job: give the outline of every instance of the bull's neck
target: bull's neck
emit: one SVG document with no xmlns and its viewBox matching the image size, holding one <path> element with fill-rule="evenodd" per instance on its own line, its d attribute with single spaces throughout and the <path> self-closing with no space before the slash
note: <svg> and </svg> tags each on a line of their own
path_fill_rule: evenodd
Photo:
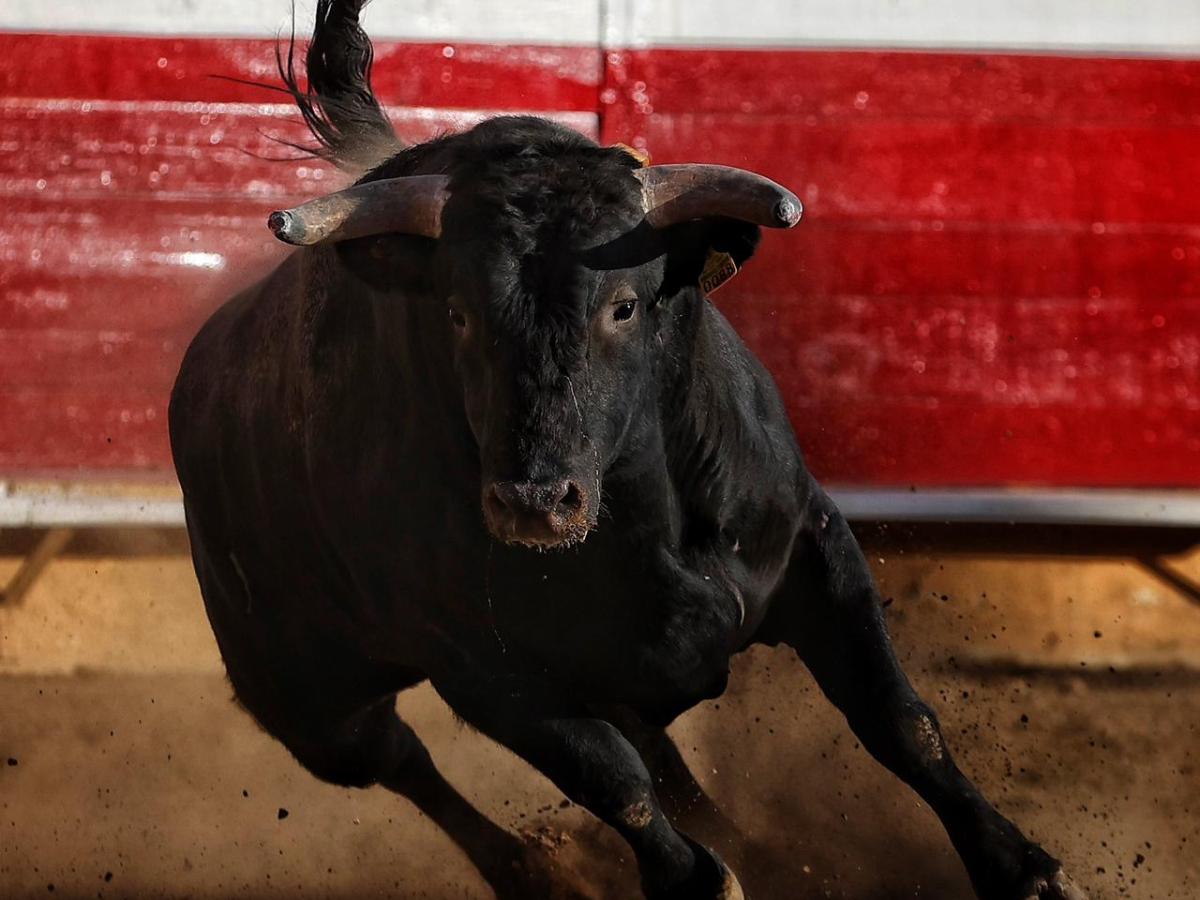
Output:
<svg viewBox="0 0 1200 900">
<path fill-rule="evenodd" d="M 714 530 L 725 517 L 725 504 L 730 495 L 728 459 L 736 455 L 735 443 L 742 439 L 741 415 L 729 367 L 723 364 L 729 350 L 723 339 L 720 314 L 697 292 L 691 298 L 676 337 L 677 345 L 672 357 L 678 361 L 676 369 L 668 374 L 660 405 L 665 461 L 686 531 L 692 533 Z"/>
<path fill-rule="evenodd" d="M 706 302 L 698 294 L 674 298 L 682 307 L 669 334 L 665 334 L 655 394 L 646 398 L 646 405 L 628 434 L 622 457 L 605 483 L 612 481 L 614 514 L 619 511 L 641 528 L 659 531 L 673 543 L 684 542 L 695 530 L 705 531 L 719 518 L 725 473 L 719 465 L 722 437 L 719 424 L 727 419 L 726 408 L 731 401 L 718 373 L 712 372 L 711 326 Z"/>
</svg>

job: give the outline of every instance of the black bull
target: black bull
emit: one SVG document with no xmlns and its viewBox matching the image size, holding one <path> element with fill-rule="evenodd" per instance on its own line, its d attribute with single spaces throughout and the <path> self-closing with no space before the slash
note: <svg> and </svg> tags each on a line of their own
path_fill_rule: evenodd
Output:
<svg viewBox="0 0 1200 900">
<path fill-rule="evenodd" d="M 667 813 L 701 795 L 663 728 L 675 715 L 724 690 L 730 657 L 756 643 L 792 646 L 870 752 L 917 791 L 940 816 L 981 898 L 1082 898 L 1053 859 L 992 808 L 953 763 L 932 711 L 915 693 L 894 657 L 866 563 L 843 517 L 807 472 L 772 379 L 697 286 L 706 257 L 720 251 L 740 264 L 752 254 L 760 225 L 793 225 L 800 209 L 787 191 L 748 173 L 708 168 L 641 168 L 632 157 L 535 118 L 500 119 L 424 144 L 401 149 L 369 90 L 370 45 L 356 23 L 359 4 L 321 3 L 308 61 L 311 89 L 300 92 L 288 62 L 283 75 L 329 157 L 371 169 L 360 188 L 271 218 L 280 237 L 310 245 L 216 313 L 189 347 L 172 399 L 169 423 L 199 581 L 230 680 L 244 706 L 316 776 L 343 785 L 381 784 L 409 798 L 454 837 L 501 897 L 576 896 L 537 854 L 477 813 L 441 778 L 419 738 L 394 713 L 395 693 L 427 679 L 461 718 L 524 758 L 629 841 L 649 898 L 741 897 L 737 881 L 717 856 L 676 829 Z"/>
</svg>

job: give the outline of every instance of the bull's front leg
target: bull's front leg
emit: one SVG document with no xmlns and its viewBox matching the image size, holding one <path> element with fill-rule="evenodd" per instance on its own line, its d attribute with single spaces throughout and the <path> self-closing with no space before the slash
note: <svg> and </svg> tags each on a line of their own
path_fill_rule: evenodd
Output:
<svg viewBox="0 0 1200 900">
<path fill-rule="evenodd" d="M 635 853 L 647 900 L 741 900 L 743 895 L 735 877 L 717 856 L 676 829 L 660 805 L 650 773 L 640 755 L 613 724 L 574 708 L 572 703 L 546 696 L 540 688 L 498 690 L 495 682 L 473 680 L 433 681 L 437 689 L 459 716 L 533 765 L 571 799 L 620 833 Z"/>
<path fill-rule="evenodd" d="M 977 895 L 985 900 L 1086 900 L 1086 895 L 1069 880 L 1055 860 L 994 809 L 953 761 L 933 711 L 916 693 L 896 659 L 883 619 L 882 605 L 865 560 L 844 518 L 825 494 L 815 486 L 794 549 L 788 575 L 760 636 L 764 642 L 790 644 L 809 668 L 822 691 L 838 707 L 863 745 L 874 757 L 918 792 L 937 814 L 964 863 Z"/>
</svg>

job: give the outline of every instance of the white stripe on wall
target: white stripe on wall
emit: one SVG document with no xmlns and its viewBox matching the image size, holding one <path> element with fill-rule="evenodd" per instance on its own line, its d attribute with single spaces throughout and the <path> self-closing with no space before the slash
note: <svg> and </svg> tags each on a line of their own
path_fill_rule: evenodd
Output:
<svg viewBox="0 0 1200 900">
<path fill-rule="evenodd" d="M 1133 52 L 1163 55 L 1200 55 L 1200 2 L 1196 0 L 608 0 L 604 39 L 612 46 L 666 45 L 859 46 Z"/>
<path fill-rule="evenodd" d="M 369 32 L 379 38 L 558 44 L 595 44 L 603 37 L 608 46 L 685 45 L 940 47 L 1148 53 L 1159 55 L 1200 55 L 1200 2 L 1196 0 L 374 0 L 363 17 Z M 290 27 L 290 0 L 0 0 L 0 30 L 202 35 L 270 36 Z M 297 31 L 304 35 L 311 30 L 314 0 L 297 0 Z"/>
<path fill-rule="evenodd" d="M 857 520 L 952 523 L 963 522 L 1034 524 L 1075 524 L 1113 526 L 1200 527 L 1200 491 L 1079 489 L 922 489 L 918 491 L 830 486 L 828 491 L 847 518 Z M 64 485 L 9 489 L 0 481 L 0 527 L 36 528 L 130 526 L 184 526 L 182 500 L 163 496 L 165 485 L 148 488 L 144 497 L 128 490 L 111 495 Z"/>
<path fill-rule="evenodd" d="M 0 29 L 19 31 L 79 32 L 269 37 L 291 29 L 290 0 L 0 0 Z M 599 0 L 375 0 L 365 11 L 362 19 L 371 37 L 427 41 L 450 39 L 484 43 L 597 44 L 601 30 Z M 296 0 L 296 31 L 303 36 L 312 31 L 315 0 Z"/>
</svg>

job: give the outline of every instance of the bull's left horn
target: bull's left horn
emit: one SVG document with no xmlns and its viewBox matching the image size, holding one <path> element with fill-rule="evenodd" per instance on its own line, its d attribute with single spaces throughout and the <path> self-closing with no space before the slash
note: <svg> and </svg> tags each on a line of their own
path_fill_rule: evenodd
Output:
<svg viewBox="0 0 1200 900">
<path fill-rule="evenodd" d="M 277 238 L 289 244 L 306 246 L 385 233 L 403 233 L 436 238 L 440 236 L 442 209 L 448 197 L 448 177 L 441 175 L 415 175 L 368 182 L 307 202 L 291 209 L 275 211 L 268 217 L 268 225 Z"/>
<path fill-rule="evenodd" d="M 802 213 L 802 203 L 792 192 L 763 176 L 742 169 L 716 165 L 685 164 L 651 166 L 631 173 L 642 182 L 643 204 L 649 224 L 658 229 L 686 220 L 714 216 L 733 218 L 766 227 L 789 228 L 798 222 Z"/>
</svg>

